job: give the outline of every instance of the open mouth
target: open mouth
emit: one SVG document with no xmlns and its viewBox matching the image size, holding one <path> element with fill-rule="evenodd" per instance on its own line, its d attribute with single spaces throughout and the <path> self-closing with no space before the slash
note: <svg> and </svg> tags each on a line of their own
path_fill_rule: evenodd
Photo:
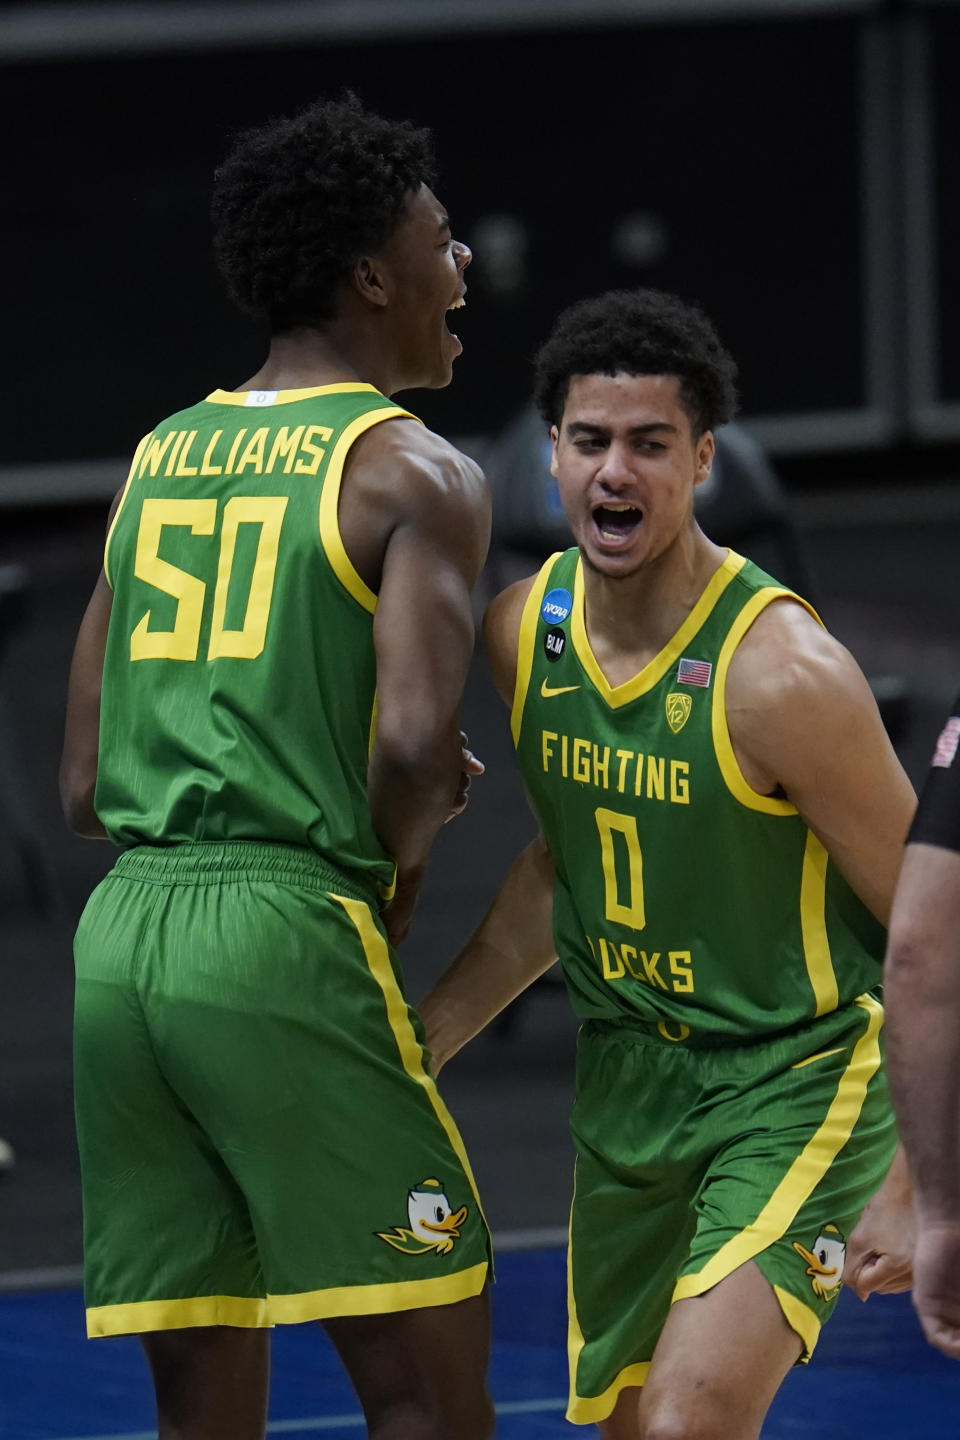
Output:
<svg viewBox="0 0 960 1440">
<path fill-rule="evenodd" d="M 459 310 L 465 307 L 465 301 L 464 294 L 461 292 L 453 302 L 447 308 L 445 316 L 445 322 L 448 333 L 459 343 L 459 336 L 451 329 L 449 318 L 451 312 Z"/>
<path fill-rule="evenodd" d="M 592 517 L 601 541 L 607 544 L 626 543 L 633 535 L 643 520 L 643 512 L 637 507 L 627 504 L 606 504 L 595 507 Z"/>
</svg>

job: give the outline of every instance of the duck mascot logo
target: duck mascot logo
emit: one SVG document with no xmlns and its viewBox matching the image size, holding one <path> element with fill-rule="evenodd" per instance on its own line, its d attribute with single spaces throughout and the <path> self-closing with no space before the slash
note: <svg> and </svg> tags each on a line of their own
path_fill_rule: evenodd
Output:
<svg viewBox="0 0 960 1440">
<path fill-rule="evenodd" d="M 810 1277 L 812 1289 L 819 1299 L 826 1301 L 832 1300 L 838 1293 L 842 1283 L 841 1279 L 846 1253 L 844 1240 L 836 1226 L 828 1223 L 814 1241 L 812 1252 L 797 1242 L 793 1242 L 793 1249 L 807 1262 L 806 1275 Z"/>
<path fill-rule="evenodd" d="M 395 1227 L 392 1232 L 376 1232 L 383 1241 L 406 1254 L 423 1254 L 429 1252 L 445 1255 L 451 1251 L 460 1235 L 460 1229 L 468 1214 L 466 1205 L 453 1212 L 440 1181 L 428 1177 L 409 1191 L 407 1203 L 409 1227 Z"/>
</svg>

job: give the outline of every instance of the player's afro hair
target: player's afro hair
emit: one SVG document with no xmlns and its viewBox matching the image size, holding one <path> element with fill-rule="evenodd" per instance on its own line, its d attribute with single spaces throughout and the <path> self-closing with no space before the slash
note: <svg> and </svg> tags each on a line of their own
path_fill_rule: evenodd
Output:
<svg viewBox="0 0 960 1440">
<path fill-rule="evenodd" d="M 572 376 L 593 374 L 676 375 L 681 399 L 696 436 L 730 420 L 737 411 L 736 364 L 723 347 L 710 321 L 697 307 L 656 289 L 619 290 L 573 304 L 559 315 L 552 332 L 535 357 L 535 399 L 548 424 L 559 426 Z"/>
<path fill-rule="evenodd" d="M 268 319 L 275 330 L 329 319 L 335 313 L 338 288 L 351 268 L 362 256 L 374 254 L 386 243 L 412 193 L 422 184 L 433 185 L 435 166 L 431 133 L 409 123 L 388 120 L 370 112 L 349 92 L 341 99 L 317 102 L 294 116 L 279 118 L 241 134 L 216 173 L 212 201 L 214 256 L 233 300 L 245 311 Z"/>
</svg>

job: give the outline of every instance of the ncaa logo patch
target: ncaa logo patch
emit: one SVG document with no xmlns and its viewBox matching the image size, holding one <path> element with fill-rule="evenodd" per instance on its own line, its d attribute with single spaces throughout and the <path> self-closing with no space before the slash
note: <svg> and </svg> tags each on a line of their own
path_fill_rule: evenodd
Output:
<svg viewBox="0 0 960 1440">
<path fill-rule="evenodd" d="M 549 625 L 558 625 L 564 622 L 569 616 L 572 609 L 572 595 L 566 588 L 556 588 L 551 590 L 544 596 L 541 606 L 541 618 Z"/>
<path fill-rule="evenodd" d="M 692 708 L 692 698 L 688 693 L 673 692 L 667 695 L 665 702 L 665 711 L 668 724 L 675 735 L 682 729 L 690 715 Z"/>
</svg>

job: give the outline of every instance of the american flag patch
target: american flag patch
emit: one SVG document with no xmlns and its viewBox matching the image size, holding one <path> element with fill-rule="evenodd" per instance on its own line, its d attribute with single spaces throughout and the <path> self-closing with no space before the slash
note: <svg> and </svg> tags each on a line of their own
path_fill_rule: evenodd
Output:
<svg viewBox="0 0 960 1440">
<path fill-rule="evenodd" d="M 931 763 L 934 767 L 949 768 L 955 759 L 960 743 L 960 716 L 953 716 L 947 722 L 938 740 L 935 752 Z"/>
<path fill-rule="evenodd" d="M 709 687 L 712 671 L 712 662 L 682 658 L 679 663 L 677 678 L 678 683 Z"/>
</svg>

